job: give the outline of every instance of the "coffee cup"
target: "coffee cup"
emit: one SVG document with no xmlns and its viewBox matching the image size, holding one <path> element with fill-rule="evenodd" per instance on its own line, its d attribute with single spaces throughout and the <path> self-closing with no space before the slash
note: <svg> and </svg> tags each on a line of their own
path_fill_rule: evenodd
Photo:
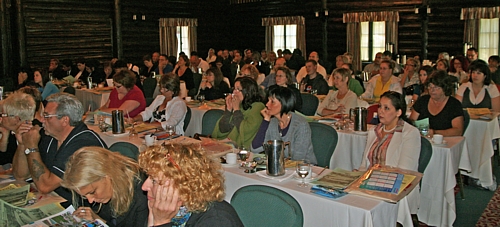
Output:
<svg viewBox="0 0 500 227">
<path fill-rule="evenodd" d="M 432 139 L 435 144 L 442 144 L 443 142 L 443 135 L 439 134 L 434 134 Z"/>
<path fill-rule="evenodd" d="M 236 164 L 237 160 L 237 155 L 234 153 L 230 153 L 226 154 L 226 163 L 229 164 Z"/>
<path fill-rule="evenodd" d="M 189 97 L 185 97 L 185 99 L 188 103 L 189 102 L 191 101 L 191 97 L 187 96 Z"/>
<path fill-rule="evenodd" d="M 151 135 L 146 135 L 145 138 L 146 146 L 149 146 L 147 147 L 155 145 L 157 138 L 157 136 Z"/>
</svg>

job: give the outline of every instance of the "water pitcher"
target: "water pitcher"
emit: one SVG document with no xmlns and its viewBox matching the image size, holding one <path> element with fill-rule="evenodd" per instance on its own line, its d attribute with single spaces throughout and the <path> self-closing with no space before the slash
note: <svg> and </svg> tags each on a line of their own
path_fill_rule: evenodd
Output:
<svg viewBox="0 0 500 227">
<path fill-rule="evenodd" d="M 267 157 L 267 166 L 266 171 L 267 175 L 274 176 L 281 176 L 285 174 L 285 157 L 284 150 L 285 146 L 290 145 L 290 142 L 285 142 L 281 140 L 270 140 L 263 144 L 264 151 Z M 289 157 L 291 157 L 291 150 L 289 146 Z"/>
</svg>

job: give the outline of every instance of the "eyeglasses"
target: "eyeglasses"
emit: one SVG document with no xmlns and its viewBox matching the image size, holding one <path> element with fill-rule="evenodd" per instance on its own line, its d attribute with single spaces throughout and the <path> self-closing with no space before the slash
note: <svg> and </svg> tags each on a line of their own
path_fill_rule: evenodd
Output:
<svg viewBox="0 0 500 227">
<path fill-rule="evenodd" d="M 42 116 L 46 119 L 53 117 L 60 117 L 60 115 L 56 114 L 51 114 L 43 113 Z"/>
<path fill-rule="evenodd" d="M 235 88 L 232 88 L 234 92 L 235 91 L 241 92 L 243 89 Z"/>
<path fill-rule="evenodd" d="M 442 88 L 438 86 L 430 86 L 429 84 L 428 89 L 431 90 L 437 90 Z"/>
<path fill-rule="evenodd" d="M 10 115 L 6 113 L 0 113 L 0 117 L 15 117 L 15 115 Z"/>
<path fill-rule="evenodd" d="M 115 88 L 119 89 L 120 88 L 124 85 L 119 85 L 113 84 Z"/>
</svg>

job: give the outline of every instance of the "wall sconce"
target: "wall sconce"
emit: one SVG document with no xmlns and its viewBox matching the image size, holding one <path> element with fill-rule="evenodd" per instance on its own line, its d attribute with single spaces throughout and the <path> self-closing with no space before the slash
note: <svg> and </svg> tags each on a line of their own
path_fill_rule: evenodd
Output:
<svg viewBox="0 0 500 227">
<path fill-rule="evenodd" d="M 146 15 L 145 15 L 141 13 L 137 14 L 133 14 L 132 19 L 135 21 L 139 20 L 138 19 L 139 16 L 141 20 L 144 21 L 146 20 Z"/>
<path fill-rule="evenodd" d="M 316 11 L 315 13 L 315 17 L 319 17 L 324 15 L 326 18 L 329 14 L 329 13 L 328 9 L 324 9 L 320 11 Z"/>
<path fill-rule="evenodd" d="M 427 5 L 420 8 L 416 7 L 415 6 L 414 12 L 416 13 L 414 14 L 419 14 L 420 10 L 425 10 L 423 9 L 427 10 L 425 12 L 428 14 L 432 13 L 431 12 L 431 8 Z"/>
</svg>

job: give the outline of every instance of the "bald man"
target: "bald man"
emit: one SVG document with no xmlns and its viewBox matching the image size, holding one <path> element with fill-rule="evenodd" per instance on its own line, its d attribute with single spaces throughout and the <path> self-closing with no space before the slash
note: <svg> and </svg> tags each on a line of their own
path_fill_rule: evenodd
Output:
<svg viewBox="0 0 500 227">
<path fill-rule="evenodd" d="M 322 66 L 319 63 L 319 56 L 317 52 L 314 51 L 309 54 L 308 60 L 314 60 L 318 63 L 317 66 L 317 73 L 322 75 L 325 79 L 327 82 L 328 80 L 328 76 L 330 76 L 326 73 L 326 69 Z M 299 81 L 300 81 L 307 75 L 307 71 L 305 66 L 303 66 L 298 72 L 296 76 L 296 80 Z"/>
</svg>

